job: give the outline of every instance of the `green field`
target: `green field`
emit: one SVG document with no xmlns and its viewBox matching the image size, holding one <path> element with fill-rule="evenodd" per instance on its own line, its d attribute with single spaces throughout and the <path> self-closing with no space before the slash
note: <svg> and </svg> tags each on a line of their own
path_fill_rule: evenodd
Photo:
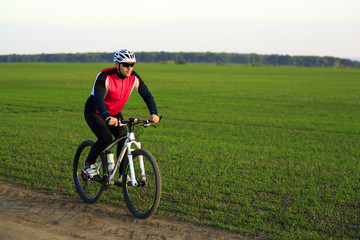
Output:
<svg viewBox="0 0 360 240">
<path fill-rule="evenodd" d="M 163 187 L 162 199 L 157 214 L 228 229 L 250 236 L 259 236 L 271 239 L 360 239 L 360 69 L 301 68 L 293 67 L 258 67 L 242 66 L 137 64 L 135 69 L 143 78 L 154 96 L 163 119 L 157 128 L 146 129 L 140 137 L 144 148 L 148 149 L 157 158 L 162 175 Z M 7 181 L 68 194 L 75 194 L 72 179 L 72 160 L 77 147 L 84 139 L 95 139 L 83 118 L 83 108 L 97 74 L 101 70 L 114 64 L 74 64 L 24 63 L 20 64 L 0 64 L 0 112 L 1 116 L 0 179 Z M 148 117 L 148 111 L 140 96 L 134 91 L 123 112 L 125 117 Z M 104 200 L 125 207 L 120 190 L 113 189 L 105 194 Z"/>
</svg>

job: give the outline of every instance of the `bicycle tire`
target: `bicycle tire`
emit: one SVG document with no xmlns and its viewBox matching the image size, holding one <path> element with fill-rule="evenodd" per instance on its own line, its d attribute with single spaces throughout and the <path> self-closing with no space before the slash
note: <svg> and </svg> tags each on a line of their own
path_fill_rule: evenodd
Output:
<svg viewBox="0 0 360 240">
<path fill-rule="evenodd" d="M 160 202 L 161 194 L 161 180 L 160 171 L 157 163 L 154 157 L 148 151 L 141 149 L 135 149 L 132 153 L 136 180 L 139 182 L 138 186 L 132 186 L 131 181 L 129 183 L 127 180 L 130 175 L 130 171 L 128 159 L 126 158 L 122 175 L 122 188 L 125 202 L 128 208 L 132 215 L 138 218 L 144 219 L 149 217 L 154 214 L 157 209 Z M 143 160 L 145 168 L 146 176 L 146 184 L 142 179 L 139 161 L 139 156 L 143 156 Z"/>
<path fill-rule="evenodd" d="M 84 167 L 84 163 L 92 146 L 95 142 L 91 140 L 86 140 L 80 144 L 77 150 L 74 158 L 73 167 L 73 177 L 76 191 L 82 200 L 86 203 L 90 204 L 98 202 L 102 197 L 106 188 L 105 183 L 100 181 L 91 180 L 84 176 L 83 171 Z M 97 157 L 96 163 L 101 162 L 101 166 L 99 170 L 101 176 L 107 171 L 106 166 L 103 161 L 103 157 Z"/>
</svg>

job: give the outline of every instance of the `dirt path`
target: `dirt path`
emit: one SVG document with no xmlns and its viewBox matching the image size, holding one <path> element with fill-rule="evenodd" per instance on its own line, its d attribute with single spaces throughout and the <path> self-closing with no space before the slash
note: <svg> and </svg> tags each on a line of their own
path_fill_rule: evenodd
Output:
<svg viewBox="0 0 360 240">
<path fill-rule="evenodd" d="M 35 190 L 18 185 L 5 182 L 0 182 L 0 239 L 4 240 L 9 239 L 23 240 L 36 239 L 137 239 L 135 240 L 145 239 L 243 239 L 247 238 L 235 233 L 197 224 L 193 224 L 174 220 L 158 216 L 154 216 L 149 219 L 143 220 L 136 219 L 130 215 L 126 209 L 118 207 L 102 202 L 91 205 L 84 204 L 77 196 L 70 196 L 47 191 Z"/>
</svg>

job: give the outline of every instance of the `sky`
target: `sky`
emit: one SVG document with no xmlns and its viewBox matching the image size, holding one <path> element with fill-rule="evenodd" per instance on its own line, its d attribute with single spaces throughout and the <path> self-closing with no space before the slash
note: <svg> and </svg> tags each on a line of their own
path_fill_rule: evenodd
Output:
<svg viewBox="0 0 360 240">
<path fill-rule="evenodd" d="M 345 58 L 360 58 L 360 0 L 249 0 L 118 0 L 0 0 L 0 55 L 9 54 L 72 53 L 99 52 L 113 52 L 119 49 L 126 48 L 135 52 L 144 51 L 195 52 L 217 52 L 269 54 L 312 56 L 329 56 Z"/>
</svg>

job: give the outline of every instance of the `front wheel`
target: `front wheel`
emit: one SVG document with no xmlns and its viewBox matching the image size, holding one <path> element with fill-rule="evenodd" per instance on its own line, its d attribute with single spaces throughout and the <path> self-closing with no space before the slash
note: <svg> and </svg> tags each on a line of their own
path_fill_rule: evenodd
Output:
<svg viewBox="0 0 360 240">
<path fill-rule="evenodd" d="M 106 188 L 104 182 L 91 179 L 85 176 L 83 172 L 84 168 L 84 164 L 89 152 L 91 148 L 94 143 L 92 140 L 88 140 L 81 143 L 78 148 L 75 155 L 73 165 L 73 177 L 76 190 L 82 200 L 87 203 L 95 203 L 99 201 L 102 197 Z M 100 175 L 106 174 L 106 167 L 103 163 L 100 156 L 96 160 L 96 165 L 97 163 Z"/>
<path fill-rule="evenodd" d="M 138 185 L 132 187 L 129 163 L 128 159 L 126 158 L 123 171 L 122 178 L 122 188 L 125 202 L 129 210 L 135 217 L 144 219 L 149 217 L 156 211 L 160 201 L 161 195 L 161 178 L 159 168 L 157 163 L 155 159 L 148 151 L 141 149 L 137 149 L 132 152 L 134 169 L 136 181 L 138 182 Z M 143 175 L 142 167 L 145 171 L 145 175 Z"/>
</svg>

